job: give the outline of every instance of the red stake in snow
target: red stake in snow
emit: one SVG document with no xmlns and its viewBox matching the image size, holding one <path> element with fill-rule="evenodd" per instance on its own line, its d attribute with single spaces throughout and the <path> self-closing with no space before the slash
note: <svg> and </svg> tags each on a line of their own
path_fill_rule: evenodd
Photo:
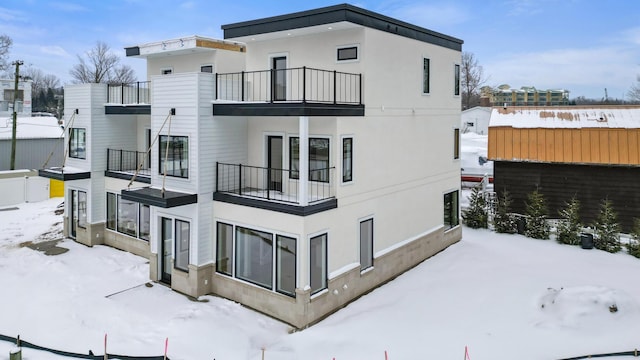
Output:
<svg viewBox="0 0 640 360">
<path fill-rule="evenodd" d="M 468 352 L 468 348 L 469 347 L 465 346 L 465 355 L 464 360 L 470 360 L 469 354 Z"/>
<path fill-rule="evenodd" d="M 385 360 L 388 360 L 388 355 L 386 349 L 384 353 L 385 355 Z"/>
<path fill-rule="evenodd" d="M 104 360 L 108 360 L 107 349 L 107 333 L 105 333 L 104 340 Z"/>
<path fill-rule="evenodd" d="M 164 360 L 168 359 L 167 358 L 168 341 L 168 336 L 165 340 L 164 356 Z"/>
</svg>

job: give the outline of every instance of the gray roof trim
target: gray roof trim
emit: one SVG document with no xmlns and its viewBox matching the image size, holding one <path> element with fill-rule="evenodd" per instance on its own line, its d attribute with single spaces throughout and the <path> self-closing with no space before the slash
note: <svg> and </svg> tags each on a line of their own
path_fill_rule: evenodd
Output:
<svg viewBox="0 0 640 360">
<path fill-rule="evenodd" d="M 342 4 L 317 9 L 266 18 L 224 25 L 220 26 L 224 32 L 225 39 L 247 36 L 314 26 L 345 21 L 409 38 L 441 46 L 455 50 L 461 51 L 463 40 L 430 30 L 377 13 L 347 4 Z"/>
</svg>

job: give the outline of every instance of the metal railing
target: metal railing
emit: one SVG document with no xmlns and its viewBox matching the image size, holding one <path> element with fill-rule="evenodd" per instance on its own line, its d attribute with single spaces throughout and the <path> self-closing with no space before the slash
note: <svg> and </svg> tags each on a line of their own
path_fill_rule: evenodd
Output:
<svg viewBox="0 0 640 360">
<path fill-rule="evenodd" d="M 147 155 L 145 159 L 145 152 L 111 149 L 107 149 L 107 171 L 122 172 L 133 174 L 137 171 L 141 161 L 145 161 L 144 162 L 138 173 L 138 176 L 151 176 L 150 167 L 150 157 Z"/>
<path fill-rule="evenodd" d="M 362 74 L 356 74 L 302 67 L 278 70 L 248 71 L 233 73 L 216 74 L 216 100 L 257 102 L 291 102 L 362 105 Z"/>
<path fill-rule="evenodd" d="M 107 102 L 113 104 L 133 105 L 134 104 L 150 104 L 150 81 L 146 81 L 142 82 L 138 82 L 127 84 L 108 84 L 108 97 Z"/>
<path fill-rule="evenodd" d="M 216 192 L 226 193 L 269 200 L 299 204 L 299 194 L 300 184 L 297 176 L 300 171 L 284 169 L 259 167 L 237 164 L 222 163 L 216 162 Z M 335 167 L 309 170 L 308 193 L 308 203 L 312 204 L 336 197 L 335 196 Z"/>
</svg>

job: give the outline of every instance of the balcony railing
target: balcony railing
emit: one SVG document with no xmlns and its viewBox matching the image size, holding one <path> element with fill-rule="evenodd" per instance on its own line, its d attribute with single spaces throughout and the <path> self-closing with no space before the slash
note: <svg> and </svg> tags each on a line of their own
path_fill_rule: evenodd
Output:
<svg viewBox="0 0 640 360">
<path fill-rule="evenodd" d="M 294 170 L 258 167 L 239 164 L 216 163 L 216 192 L 289 203 L 299 204 L 299 194 L 300 184 L 298 178 L 299 171 Z M 308 183 L 308 203 L 312 204 L 331 199 L 335 197 L 335 167 L 310 170 Z"/>
<path fill-rule="evenodd" d="M 302 67 L 277 70 L 253 71 L 246 71 L 235 73 L 216 74 L 216 100 L 256 102 L 289 102 L 362 105 L 362 74 L 356 74 Z"/>
<path fill-rule="evenodd" d="M 138 176 L 150 177 L 151 174 L 150 169 L 150 159 L 148 155 L 145 157 L 146 152 L 110 149 L 107 149 L 107 171 L 116 172 L 121 172 L 133 175 L 137 171 L 141 161 L 144 161 L 138 172 Z"/>
<path fill-rule="evenodd" d="M 138 82 L 127 84 L 108 84 L 108 97 L 107 102 L 111 104 L 133 105 L 134 104 L 150 104 L 150 93 L 149 88 L 150 82 L 146 81 L 144 82 Z"/>
</svg>

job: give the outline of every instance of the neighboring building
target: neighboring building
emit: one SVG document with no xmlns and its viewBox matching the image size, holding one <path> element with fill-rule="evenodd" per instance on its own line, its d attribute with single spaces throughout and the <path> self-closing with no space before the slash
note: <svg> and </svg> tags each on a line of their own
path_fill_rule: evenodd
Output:
<svg viewBox="0 0 640 360">
<path fill-rule="evenodd" d="M 66 181 L 65 234 L 86 245 L 106 244 L 149 258 L 151 278 L 193 297 L 212 293 L 241 303 L 300 328 L 310 325 L 459 240 L 460 147 L 460 101 L 459 72 L 461 40 L 349 5 L 340 5 L 223 26 L 225 41 L 195 36 L 155 42 L 127 48 L 127 56 L 146 59 L 148 82 L 119 86 L 84 84 L 65 87 L 69 153 L 65 168 L 42 169 L 42 175 Z"/>
<path fill-rule="evenodd" d="M 17 98 L 14 98 L 15 88 L 15 84 L 14 80 L 8 79 L 0 79 L 0 119 L 8 116 L 12 116 L 14 107 L 14 101 L 15 99 L 16 112 L 18 116 L 31 116 L 32 108 L 32 80 L 20 80 L 18 83 L 18 87 Z"/>
<path fill-rule="evenodd" d="M 498 107 L 513 106 L 556 106 L 569 104 L 569 91 L 560 89 L 552 90 L 540 90 L 533 87 L 522 87 L 519 89 L 512 89 L 506 84 L 495 89 L 488 87 L 482 88 L 481 101 L 482 106 L 494 106 Z"/>
<path fill-rule="evenodd" d="M 491 107 L 485 107 L 477 106 L 463 111 L 462 110 L 461 117 L 461 129 L 462 133 L 467 133 L 471 132 L 480 135 L 488 135 L 489 120 L 491 115 Z"/>
<path fill-rule="evenodd" d="M 548 205 L 550 217 L 557 217 L 558 211 L 575 195 L 581 203 L 580 215 L 585 224 L 591 224 L 597 218 L 602 200 L 608 199 L 612 201 L 623 229 L 627 231 L 632 227 L 634 217 L 638 217 L 640 213 L 640 193 L 637 188 L 640 175 L 640 107 L 624 106 L 605 106 L 583 107 L 566 107 L 532 108 L 494 108 L 491 117 L 488 148 L 489 159 L 494 161 L 494 187 L 499 194 L 506 189 L 514 200 L 512 206 L 514 212 L 524 214 L 527 195 L 537 189 L 544 195 Z"/>
<path fill-rule="evenodd" d="M 59 166 L 63 164 L 64 152 L 64 145 L 63 128 L 56 117 L 27 117 L 21 116 L 16 118 L 16 138 L 15 169 L 41 169 L 44 165 L 55 166 Z M 10 169 L 11 159 L 10 157 L 12 145 L 12 134 L 13 122 L 12 117 L 6 116 L 0 116 L 0 171 Z"/>
</svg>

